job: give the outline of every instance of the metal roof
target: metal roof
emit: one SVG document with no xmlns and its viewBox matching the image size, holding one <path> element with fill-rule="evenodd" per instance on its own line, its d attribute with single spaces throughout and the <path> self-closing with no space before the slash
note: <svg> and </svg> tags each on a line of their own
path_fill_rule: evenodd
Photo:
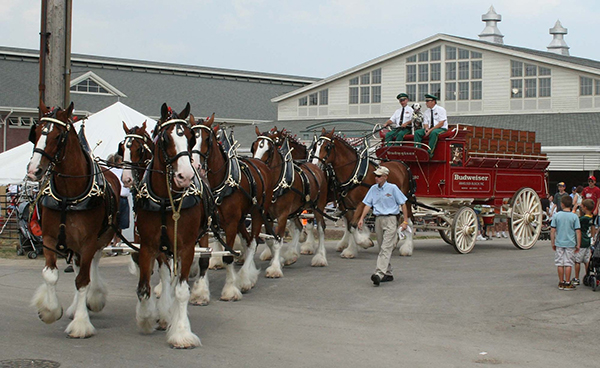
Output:
<svg viewBox="0 0 600 368">
<path fill-rule="evenodd" d="M 96 94 L 71 93 L 71 98 L 75 103 L 75 109 L 81 111 L 96 112 L 118 101 L 122 102 L 147 116 L 159 116 L 161 103 L 166 102 L 175 109 L 182 108 L 188 100 L 192 106 L 192 112 L 199 117 L 206 116 L 215 112 L 218 119 L 254 121 L 276 120 L 277 116 L 277 106 L 269 100 L 274 97 L 284 94 L 317 80 L 313 78 L 183 65 L 72 54 L 72 80 L 90 71 L 123 93 L 128 97 Z M 36 108 L 38 104 L 39 69 L 38 64 L 39 52 L 34 50 L 0 47 L 0 107 Z"/>
</svg>

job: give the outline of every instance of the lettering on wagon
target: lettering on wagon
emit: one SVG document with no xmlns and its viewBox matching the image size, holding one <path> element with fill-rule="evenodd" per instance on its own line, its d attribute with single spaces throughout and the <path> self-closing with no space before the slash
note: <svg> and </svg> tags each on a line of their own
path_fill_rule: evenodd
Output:
<svg viewBox="0 0 600 368">
<path fill-rule="evenodd" d="M 453 179 L 452 183 L 452 187 L 454 191 L 469 191 L 490 192 L 490 182 L 491 176 L 488 174 L 476 174 L 454 173 L 452 177 Z"/>
</svg>

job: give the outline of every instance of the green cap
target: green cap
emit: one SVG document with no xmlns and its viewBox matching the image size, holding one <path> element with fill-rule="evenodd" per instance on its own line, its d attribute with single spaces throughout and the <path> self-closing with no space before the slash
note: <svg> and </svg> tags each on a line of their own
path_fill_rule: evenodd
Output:
<svg viewBox="0 0 600 368">
<path fill-rule="evenodd" d="M 425 98 L 428 99 L 426 98 L 432 99 L 436 101 L 439 99 L 437 96 L 429 94 L 425 94 Z"/>
<path fill-rule="evenodd" d="M 409 98 L 408 94 L 404 93 L 399 93 L 401 94 L 398 94 L 396 98 L 398 99 L 403 98 L 407 98 L 407 99 Z"/>
</svg>

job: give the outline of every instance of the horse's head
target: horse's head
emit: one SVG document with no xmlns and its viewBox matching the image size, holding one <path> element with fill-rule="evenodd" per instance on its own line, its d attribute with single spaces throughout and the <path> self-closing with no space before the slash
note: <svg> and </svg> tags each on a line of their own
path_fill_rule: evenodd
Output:
<svg viewBox="0 0 600 368">
<path fill-rule="evenodd" d="M 161 109 L 161 117 L 157 123 L 154 133 L 156 137 L 156 149 L 158 153 L 158 158 L 166 165 L 168 170 L 173 176 L 173 183 L 176 189 L 180 190 L 188 187 L 191 183 L 194 177 L 194 172 L 191 162 L 191 149 L 195 144 L 196 138 L 189 125 L 184 119 L 188 117 L 190 110 L 189 102 L 184 109 L 178 114 L 175 113 L 164 103 Z"/>
<path fill-rule="evenodd" d="M 129 129 L 124 121 L 123 126 L 125 134 L 124 140 L 120 143 L 117 153 L 123 157 L 124 166 L 122 176 L 122 181 L 125 187 L 131 187 L 134 183 L 134 169 L 142 170 L 146 168 L 153 156 L 155 145 L 146 129 L 146 120 L 141 127 L 135 126 Z"/>
<path fill-rule="evenodd" d="M 206 165 L 206 160 L 208 157 L 212 140 L 217 138 L 211 127 L 214 122 L 215 114 L 213 113 L 211 117 L 206 120 L 201 119 L 195 122 L 193 115 L 190 116 L 190 124 L 195 136 L 195 144 L 192 148 L 192 159 L 194 167 L 198 170 L 201 170 L 203 165 Z"/>
<path fill-rule="evenodd" d="M 30 130 L 29 139 L 34 145 L 33 154 L 29 163 L 27 177 L 32 180 L 40 180 L 43 174 L 48 168 L 50 164 L 57 164 L 62 160 L 65 154 L 65 146 L 68 133 L 74 128 L 70 119 L 74 108 L 73 102 L 66 110 L 56 107 L 52 109 L 48 109 L 42 101 L 40 101 L 40 110 L 42 117 L 38 124 L 33 125 Z"/>
<path fill-rule="evenodd" d="M 328 132 L 323 128 L 321 135 L 314 144 L 310 157 L 311 162 L 316 165 L 324 165 L 332 162 L 335 158 L 335 141 L 334 143 L 335 135 L 335 128 Z"/>
<path fill-rule="evenodd" d="M 270 162 L 275 151 L 280 145 L 281 139 L 277 130 L 276 127 L 272 130 L 268 132 L 261 133 L 257 127 L 255 127 L 255 130 L 257 137 L 256 141 L 252 144 L 251 149 L 254 158 L 259 159 L 268 164 Z"/>
</svg>

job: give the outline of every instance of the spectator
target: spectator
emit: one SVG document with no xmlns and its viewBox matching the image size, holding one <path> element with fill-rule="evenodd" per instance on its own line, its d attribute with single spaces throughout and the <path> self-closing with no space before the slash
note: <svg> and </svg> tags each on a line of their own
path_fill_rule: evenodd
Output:
<svg viewBox="0 0 600 368">
<path fill-rule="evenodd" d="M 553 201 L 556 206 L 557 210 L 557 212 L 560 211 L 561 205 L 560 207 L 561 200 L 563 196 L 569 196 L 569 194 L 565 191 L 566 187 L 565 183 L 560 181 L 557 185 L 558 189 L 558 192 L 554 194 L 554 199 Z"/>
<path fill-rule="evenodd" d="M 593 213 L 594 219 L 595 224 L 597 220 L 599 201 L 598 200 L 600 197 L 600 188 L 596 186 L 596 179 L 593 175 L 588 178 L 588 186 L 583 189 L 582 195 L 583 199 L 590 199 L 594 201 L 594 209 Z M 596 230 L 594 226 L 592 226 L 591 236 L 594 238 L 596 234 Z"/>
<path fill-rule="evenodd" d="M 582 203 L 583 199 L 582 193 L 584 188 L 582 188 L 584 187 L 580 185 L 576 187 L 574 187 L 574 191 L 572 195 L 573 201 L 573 212 L 577 214 L 579 217 L 580 213 L 580 207 Z M 580 214 L 583 214 L 582 210 Z"/>
<path fill-rule="evenodd" d="M 552 248 L 555 252 L 555 263 L 557 269 L 559 280 L 558 288 L 561 290 L 575 290 L 576 286 L 571 283 L 570 279 L 575 257 L 575 253 L 579 252 L 581 244 L 581 235 L 579 218 L 572 212 L 572 201 L 571 196 L 567 195 L 561 197 L 561 210 L 553 218 L 551 224 L 551 242 Z"/>
<path fill-rule="evenodd" d="M 581 208 L 584 215 L 580 217 L 581 244 L 581 248 L 579 252 L 575 254 L 575 272 L 574 277 L 571 281 L 575 286 L 580 284 L 579 276 L 582 262 L 584 264 L 586 271 L 587 269 L 591 254 L 590 248 L 591 244 L 591 237 L 590 239 L 591 232 L 590 230 L 593 225 L 593 219 L 592 212 L 594 208 L 593 201 L 587 199 L 582 202 Z"/>
</svg>

